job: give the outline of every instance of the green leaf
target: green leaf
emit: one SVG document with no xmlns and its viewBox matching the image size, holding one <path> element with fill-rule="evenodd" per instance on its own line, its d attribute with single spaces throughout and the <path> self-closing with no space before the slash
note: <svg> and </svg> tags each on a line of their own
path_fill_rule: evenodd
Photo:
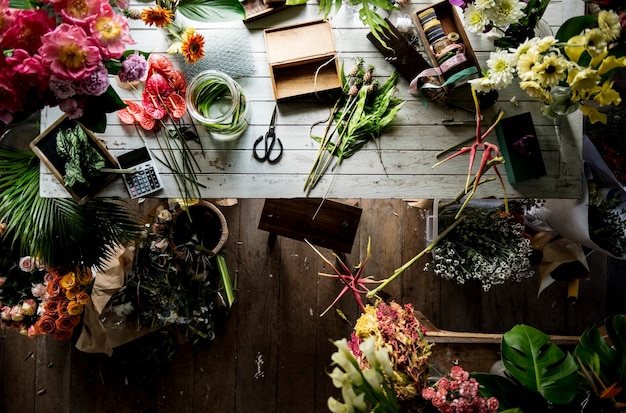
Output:
<svg viewBox="0 0 626 413">
<path fill-rule="evenodd" d="M 578 344 L 574 351 L 574 355 L 578 361 L 586 367 L 592 370 L 599 378 L 603 385 L 607 387 L 614 383 L 623 383 L 626 370 L 626 321 L 623 315 L 615 315 L 604 320 L 604 324 L 610 343 L 604 338 L 599 329 L 595 326 L 588 328 L 581 336 Z"/>
<path fill-rule="evenodd" d="M 538 392 L 547 400 L 555 404 L 566 404 L 572 401 L 576 395 L 577 365 L 570 353 L 565 353 L 550 341 L 549 336 L 534 328 L 524 325 L 517 325 L 504 334 L 501 342 L 502 358 L 506 369 L 523 385 L 532 392 Z"/>
<path fill-rule="evenodd" d="M 577 16 L 569 19 L 563 23 L 557 32 L 555 38 L 561 42 L 565 42 L 574 36 L 578 35 L 583 32 L 583 30 L 589 27 L 589 26 L 597 21 L 597 16 L 593 15 L 584 15 L 582 16 Z"/>
<path fill-rule="evenodd" d="M 38 2 L 27 0 L 10 0 L 10 4 L 9 7 L 17 9 L 34 9 Z"/>
<path fill-rule="evenodd" d="M 242 4 L 239 0 L 181 0 L 178 6 L 178 11 L 184 16 L 192 20 L 203 22 L 219 22 L 237 20 L 245 18 L 245 10 Z"/>
</svg>

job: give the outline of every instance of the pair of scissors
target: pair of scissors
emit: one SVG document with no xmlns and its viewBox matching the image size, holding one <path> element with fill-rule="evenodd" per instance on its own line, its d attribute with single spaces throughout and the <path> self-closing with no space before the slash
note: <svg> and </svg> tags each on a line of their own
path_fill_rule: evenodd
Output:
<svg viewBox="0 0 626 413">
<path fill-rule="evenodd" d="M 281 159 L 283 152 L 283 145 L 280 139 L 276 137 L 275 130 L 277 107 L 275 105 L 268 131 L 263 135 L 259 136 L 256 140 L 253 147 L 253 155 L 255 159 L 261 162 L 267 161 L 270 164 L 275 164 Z M 262 154 L 260 155 L 256 148 L 263 141 L 264 149 Z M 278 155 L 272 158 L 271 156 L 276 144 L 278 144 Z"/>
</svg>

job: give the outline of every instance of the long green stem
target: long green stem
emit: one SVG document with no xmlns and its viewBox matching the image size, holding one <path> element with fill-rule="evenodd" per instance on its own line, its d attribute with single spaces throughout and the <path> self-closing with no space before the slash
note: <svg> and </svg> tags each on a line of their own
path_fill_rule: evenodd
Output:
<svg viewBox="0 0 626 413">
<path fill-rule="evenodd" d="M 436 239 L 423 250 L 395 271 L 394 274 L 385 280 L 378 286 L 366 294 L 367 298 L 372 298 L 380 291 L 402 274 L 418 260 L 428 253 L 432 251 L 440 241 L 444 238 L 467 217 L 463 215 L 458 218 L 448 227 L 444 231 L 440 233 Z"/>
</svg>

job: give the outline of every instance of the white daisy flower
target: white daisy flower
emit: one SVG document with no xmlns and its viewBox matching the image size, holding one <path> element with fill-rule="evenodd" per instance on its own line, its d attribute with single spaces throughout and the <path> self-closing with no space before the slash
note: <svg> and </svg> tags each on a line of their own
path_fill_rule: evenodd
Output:
<svg viewBox="0 0 626 413">
<path fill-rule="evenodd" d="M 495 7 L 490 8 L 486 13 L 489 19 L 493 21 L 496 26 L 504 27 L 518 21 L 525 16 L 523 9 L 526 7 L 526 3 L 518 0 L 495 0 Z"/>
<path fill-rule="evenodd" d="M 514 55 L 503 50 L 490 53 L 490 57 L 487 61 L 487 65 L 489 69 L 489 75 L 492 79 L 497 89 L 504 88 L 513 82 L 515 68 L 514 61 Z"/>
<path fill-rule="evenodd" d="M 464 18 L 465 26 L 467 30 L 473 33 L 480 33 L 484 31 L 486 27 L 489 23 L 489 21 L 485 14 L 485 11 L 477 8 L 474 4 L 470 4 L 465 10 L 463 14 Z"/>
</svg>

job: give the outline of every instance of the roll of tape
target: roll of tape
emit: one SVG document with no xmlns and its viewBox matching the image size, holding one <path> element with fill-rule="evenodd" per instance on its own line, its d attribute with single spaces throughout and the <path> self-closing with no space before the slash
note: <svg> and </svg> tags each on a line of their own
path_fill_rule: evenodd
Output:
<svg viewBox="0 0 626 413">
<path fill-rule="evenodd" d="M 447 36 L 447 37 L 450 41 L 454 42 L 458 41 L 460 37 L 458 33 L 456 32 L 450 32 Z"/>
</svg>

